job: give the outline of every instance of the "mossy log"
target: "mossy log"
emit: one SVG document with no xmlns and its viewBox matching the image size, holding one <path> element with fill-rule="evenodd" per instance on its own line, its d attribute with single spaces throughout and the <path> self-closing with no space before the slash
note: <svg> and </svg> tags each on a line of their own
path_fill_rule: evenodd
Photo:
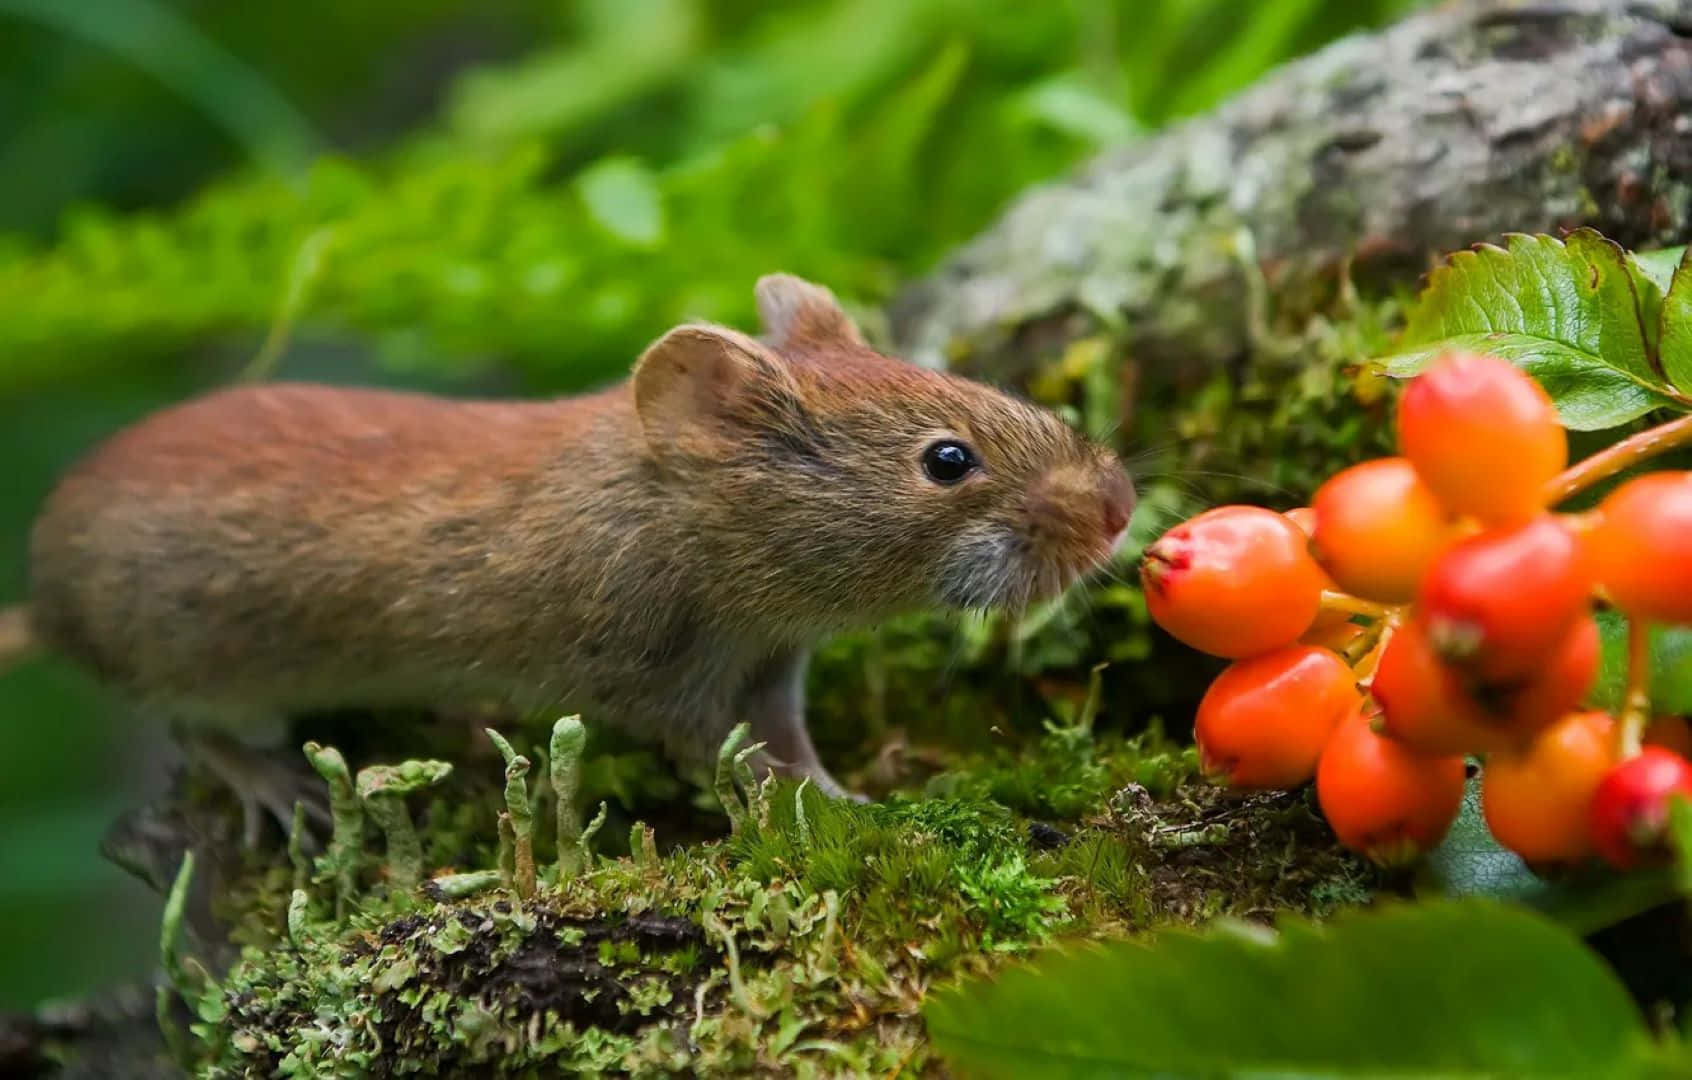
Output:
<svg viewBox="0 0 1692 1080">
<path fill-rule="evenodd" d="M 1142 375 L 1172 374 L 1234 361 L 1251 350 L 1258 279 L 1278 310 L 1315 309 L 1332 296 L 1344 267 L 1365 290 L 1411 286 L 1437 255 L 1511 232 L 1548 232 L 1588 224 L 1628 247 L 1682 244 L 1692 232 L 1692 0 L 1486 0 L 1442 4 L 1382 32 L 1351 36 L 1284 67 L 1209 114 L 1101 156 L 1062 181 L 1027 192 L 991 227 L 897 299 L 892 331 L 908 355 L 926 364 L 959 366 L 1000 378 L 1018 379 L 1069 343 L 1104 330 L 1128 344 Z"/>
</svg>

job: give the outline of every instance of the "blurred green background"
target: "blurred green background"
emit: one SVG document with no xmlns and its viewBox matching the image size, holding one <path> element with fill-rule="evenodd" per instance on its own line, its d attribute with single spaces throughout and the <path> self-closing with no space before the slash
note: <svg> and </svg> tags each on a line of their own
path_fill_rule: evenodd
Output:
<svg viewBox="0 0 1692 1080">
<path fill-rule="evenodd" d="M 570 390 L 618 376 L 643 344 L 683 317 L 751 324 L 751 281 L 778 268 L 821 279 L 866 313 L 987 222 L 1016 193 L 1098 151 L 1208 108 L 1279 62 L 1399 14 L 1416 0 L 798 0 L 778 5 L 747 0 L 532 0 L 233 3 L 204 0 L 0 0 L 0 461 L 0 604 L 22 597 L 29 518 L 57 472 L 98 438 L 156 406 L 231 377 L 261 355 L 285 376 L 540 393 Z M 105 823 L 160 782 L 160 742 L 68 667 L 43 661 L 0 675 L 0 1007 L 20 1007 L 146 974 L 156 940 L 157 900 L 96 853 Z"/>
</svg>

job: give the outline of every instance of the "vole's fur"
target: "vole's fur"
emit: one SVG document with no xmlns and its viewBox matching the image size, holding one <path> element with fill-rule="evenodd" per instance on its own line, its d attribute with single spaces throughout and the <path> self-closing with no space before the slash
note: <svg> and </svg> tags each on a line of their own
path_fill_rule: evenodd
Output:
<svg viewBox="0 0 1692 1080">
<path fill-rule="evenodd" d="M 714 325 L 679 326 L 647 349 L 629 381 L 593 395 L 543 402 L 454 401 L 418 394 L 283 384 L 226 389 L 161 412 L 112 437 L 62 478 L 32 531 L 29 622 L 36 637 L 122 691 L 180 717 L 234 728 L 305 707 L 502 702 L 524 708 L 568 709 L 659 743 L 678 758 L 705 759 L 740 719 L 767 745 L 767 765 L 841 792 L 815 755 L 802 716 L 807 653 L 822 635 L 914 608 L 1019 606 L 1052 594 L 1108 557 L 1132 509 L 1133 489 L 1119 462 L 1047 412 L 982 385 L 884 357 L 866 346 L 827 290 L 781 274 L 758 282 L 763 341 Z M 952 487 L 924 476 L 923 449 L 945 435 L 973 446 L 983 467 Z"/>
</svg>

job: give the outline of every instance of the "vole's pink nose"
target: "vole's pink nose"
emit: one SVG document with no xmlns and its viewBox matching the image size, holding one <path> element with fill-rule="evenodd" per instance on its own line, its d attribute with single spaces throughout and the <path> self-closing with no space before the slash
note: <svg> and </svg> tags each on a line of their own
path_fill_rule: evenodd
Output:
<svg viewBox="0 0 1692 1080">
<path fill-rule="evenodd" d="M 1134 508 L 1136 499 L 1132 483 L 1121 470 L 1112 470 L 1102 492 L 1102 519 L 1106 533 L 1112 537 L 1118 536 L 1127 526 Z"/>
</svg>

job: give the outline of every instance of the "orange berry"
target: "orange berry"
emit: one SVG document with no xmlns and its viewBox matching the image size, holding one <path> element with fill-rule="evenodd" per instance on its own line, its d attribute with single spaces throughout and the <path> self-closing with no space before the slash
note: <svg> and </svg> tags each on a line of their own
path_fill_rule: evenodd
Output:
<svg viewBox="0 0 1692 1080">
<path fill-rule="evenodd" d="M 1387 604 L 1411 601 L 1426 570 L 1453 535 L 1456 522 L 1403 457 L 1366 461 L 1337 473 L 1318 489 L 1312 503 L 1316 525 L 1313 537 L 1317 560 L 1344 592 Z"/>
<path fill-rule="evenodd" d="M 1324 748 L 1317 770 L 1317 793 L 1323 813 L 1341 843 L 1383 866 L 1403 866 L 1438 845 L 1459 813 L 1465 785 L 1465 761 L 1461 755 L 1426 756 L 1374 731 L 1367 709 L 1357 708 L 1341 721 Z"/>
<path fill-rule="evenodd" d="M 1252 656 L 1294 643 L 1315 622 L 1326 577 L 1309 553 L 1305 534 L 1291 521 L 1275 511 L 1253 506 L 1226 506 L 1205 512 L 1171 529 L 1146 549 L 1140 568 L 1148 609 L 1154 620 L 1175 638 L 1203 652 L 1232 659 Z"/>
<path fill-rule="evenodd" d="M 1594 584 L 1590 562 L 1582 542 L 1563 520 L 1553 515 L 1542 515 L 1524 524 L 1483 532 L 1454 543 L 1437 558 L 1420 587 L 1417 603 L 1436 653 L 1469 676 L 1488 682 L 1507 684 L 1527 677 L 1542 667 L 1582 613 L 1588 611 Z"/>
<path fill-rule="evenodd" d="M 1568 463 L 1567 437 L 1550 397 L 1536 381 L 1502 358 L 1474 353 L 1454 352 L 1443 355 L 1407 385 L 1398 403 L 1397 430 L 1400 449 L 1436 496 L 1448 509 L 1496 525 L 1517 524 L 1545 510 L 1549 484 Z"/>
<path fill-rule="evenodd" d="M 1597 519 L 1587 539 L 1597 576 L 1617 606 L 1629 614 L 1652 621 L 1692 623 L 1692 472 L 1674 471 L 1640 475 L 1619 486 L 1601 502 Z"/>
<path fill-rule="evenodd" d="M 1199 706 L 1195 721 L 1195 737 L 1204 774 L 1237 788 L 1290 789 L 1310 780 L 1327 739 L 1340 719 L 1362 701 L 1352 673 L 1342 658 L 1327 649 L 1296 645 L 1235 662 L 1214 679 Z"/>
<path fill-rule="evenodd" d="M 1340 645 L 1330 643 L 1336 641 L 1343 643 L 1355 636 L 1344 630 L 1339 630 L 1332 634 L 1325 632 L 1335 628 L 1352 626 L 1349 613 L 1342 610 L 1323 608 L 1318 613 L 1309 631 L 1299 639 L 1305 643 L 1322 645 L 1339 649 Z M 1316 522 L 1315 511 L 1309 507 L 1299 507 L 1284 512 L 1284 516 L 1298 526 L 1307 537 L 1313 536 Z M 1336 592 L 1343 591 L 1324 570 L 1324 590 Z"/>
<path fill-rule="evenodd" d="M 1531 864 L 1578 860 L 1596 852 L 1590 814 L 1595 791 L 1615 759 L 1613 719 L 1605 712 L 1573 712 L 1552 725 L 1523 750 L 1493 754 L 1488 758 L 1481 778 L 1483 816 L 1496 841 Z"/>
</svg>

